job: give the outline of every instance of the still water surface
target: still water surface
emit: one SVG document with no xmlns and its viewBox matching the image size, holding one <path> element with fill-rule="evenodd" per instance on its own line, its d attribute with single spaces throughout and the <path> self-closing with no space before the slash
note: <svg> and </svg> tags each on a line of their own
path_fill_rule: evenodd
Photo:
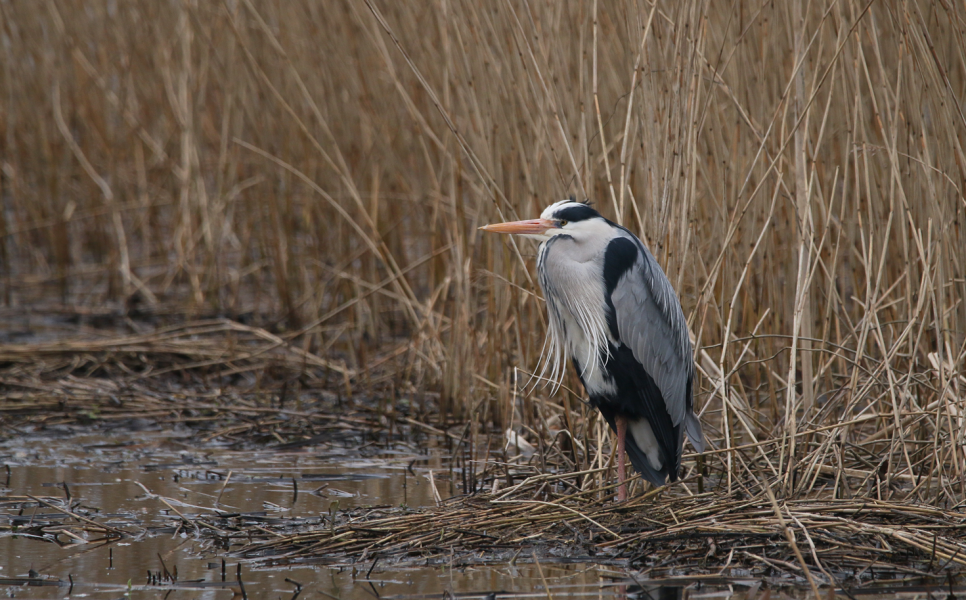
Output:
<svg viewBox="0 0 966 600">
<path fill-rule="evenodd" d="M 113 598 L 241 598 L 236 573 L 240 562 L 243 582 L 248 598 L 293 598 L 301 585 L 300 598 L 377 598 L 516 597 L 614 597 L 648 597 L 619 567 L 593 564 L 506 564 L 459 568 L 378 563 L 327 565 L 302 565 L 268 568 L 233 557 L 204 540 L 177 529 L 178 513 L 197 514 L 214 510 L 313 520 L 333 509 L 378 505 L 429 506 L 434 500 L 427 473 L 446 469 L 445 451 L 401 446 L 367 451 L 357 443 L 324 444 L 293 452 L 191 445 L 187 439 L 192 432 L 120 431 L 91 434 L 89 430 L 51 429 L 20 432 L 0 440 L 0 464 L 10 468 L 0 471 L 0 527 L 0 594 L 23 598 L 72 597 Z M 112 545 L 74 540 L 64 546 L 23 535 L 23 529 L 44 519 L 63 520 L 54 510 L 18 509 L 17 496 L 65 497 L 64 483 L 74 502 L 101 510 L 98 521 L 139 533 Z M 680 597 L 680 588 L 647 589 L 655 600 Z M 158 583 L 149 578 L 164 571 L 177 572 L 177 583 Z M 438 480 L 439 492 L 444 498 L 453 491 Z M 715 597 L 728 590 L 707 591 Z M 22 533 L 9 532 L 14 523 Z"/>
</svg>

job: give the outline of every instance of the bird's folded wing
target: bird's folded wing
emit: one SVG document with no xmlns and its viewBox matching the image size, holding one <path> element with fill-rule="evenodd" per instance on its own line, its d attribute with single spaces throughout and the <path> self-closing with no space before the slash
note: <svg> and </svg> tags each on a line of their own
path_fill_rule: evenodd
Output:
<svg viewBox="0 0 966 600">
<path fill-rule="evenodd" d="M 629 348 L 660 390 L 665 402 L 667 411 L 674 425 L 682 425 L 689 410 L 688 385 L 693 373 L 693 361 L 686 320 L 674 289 L 650 252 L 640 243 L 635 265 L 626 271 L 614 288 L 611 297 L 621 342 Z"/>
</svg>

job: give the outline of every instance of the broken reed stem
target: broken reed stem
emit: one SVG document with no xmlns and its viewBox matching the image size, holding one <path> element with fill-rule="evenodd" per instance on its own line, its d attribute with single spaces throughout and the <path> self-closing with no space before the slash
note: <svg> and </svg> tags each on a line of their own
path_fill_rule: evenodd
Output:
<svg viewBox="0 0 966 600">
<path fill-rule="evenodd" d="M 766 485 L 764 488 L 770 502 L 783 532 L 798 561 L 802 571 L 813 593 L 816 600 L 820 600 L 821 597 L 817 586 L 807 564 L 805 562 L 796 542 L 794 534 L 789 528 L 785 522 L 781 509 L 778 504 L 771 487 Z"/>
<path fill-rule="evenodd" d="M 537 568 L 545 591 L 547 596 L 548 600 L 554 600 L 550 590 L 549 586 L 545 577 L 536 552 L 531 553 L 535 564 Z"/>
</svg>

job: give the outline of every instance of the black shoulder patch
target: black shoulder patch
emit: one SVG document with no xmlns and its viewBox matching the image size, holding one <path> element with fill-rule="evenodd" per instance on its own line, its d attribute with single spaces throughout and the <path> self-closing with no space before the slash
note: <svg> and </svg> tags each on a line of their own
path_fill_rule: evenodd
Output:
<svg viewBox="0 0 966 600">
<path fill-rule="evenodd" d="M 556 219 L 565 220 L 571 222 L 575 222 L 602 217 L 599 213 L 588 205 L 569 205 L 556 211 L 552 216 Z"/>
<path fill-rule="evenodd" d="M 609 242 L 604 254 L 603 275 L 606 290 L 605 297 L 607 308 L 606 315 L 608 328 L 614 338 L 619 339 L 619 332 L 616 312 L 612 299 L 612 293 L 623 275 L 633 266 L 637 258 L 638 249 L 632 240 L 622 237 L 617 237 Z"/>
<path fill-rule="evenodd" d="M 620 278 L 632 267 L 637 259 L 638 250 L 633 241 L 624 237 L 616 237 L 608 243 L 604 256 L 603 273 L 606 289 L 606 295 L 609 299 Z"/>
</svg>

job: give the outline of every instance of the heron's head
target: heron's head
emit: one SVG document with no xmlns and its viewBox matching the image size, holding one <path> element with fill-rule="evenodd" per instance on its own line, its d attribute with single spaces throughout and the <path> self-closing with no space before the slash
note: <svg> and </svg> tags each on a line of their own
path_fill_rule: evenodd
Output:
<svg viewBox="0 0 966 600">
<path fill-rule="evenodd" d="M 540 218 L 528 220 L 492 224 L 479 227 L 484 231 L 499 233 L 515 234 L 544 242 L 558 235 L 567 235 L 580 242 L 584 238 L 604 235 L 610 224 L 594 209 L 587 204 L 570 200 L 563 200 L 553 204 L 543 211 Z"/>
</svg>

